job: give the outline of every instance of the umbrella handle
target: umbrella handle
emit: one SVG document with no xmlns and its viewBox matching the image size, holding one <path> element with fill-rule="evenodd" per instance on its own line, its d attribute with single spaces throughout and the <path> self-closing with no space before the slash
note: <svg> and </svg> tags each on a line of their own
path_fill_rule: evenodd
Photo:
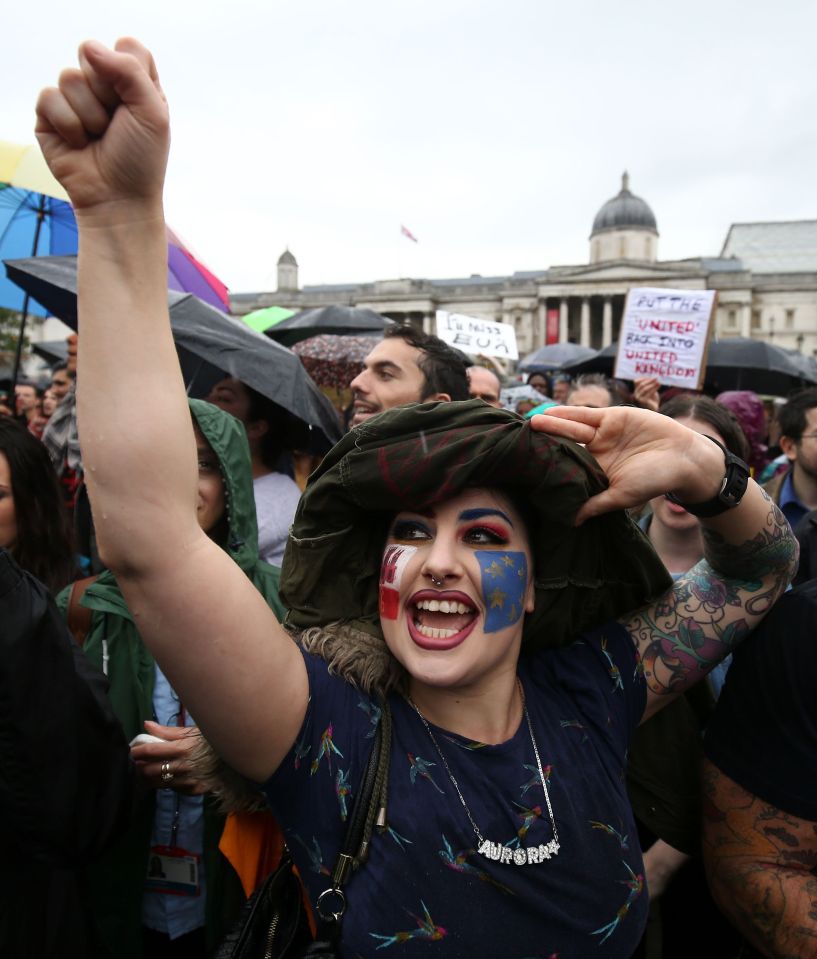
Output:
<svg viewBox="0 0 817 959">
<path fill-rule="evenodd" d="M 11 384 L 11 396 L 13 405 L 16 385 L 18 381 L 21 362 L 25 330 L 28 312 L 29 295 L 27 292 L 24 298 L 21 321 L 15 353 Z"/>
<path fill-rule="evenodd" d="M 11 389 L 12 403 L 19 374 L 24 335 L 28 312 L 29 296 L 27 291 L 24 298 L 22 315 L 12 375 Z M 40 194 L 37 212 L 37 216 L 31 256 L 36 257 L 42 224 L 45 218 L 46 206 L 46 194 Z"/>
<path fill-rule="evenodd" d="M 198 376 L 201 371 L 204 364 L 204 359 L 200 357 L 198 365 L 195 370 L 186 388 L 186 392 L 189 397 Z"/>
</svg>

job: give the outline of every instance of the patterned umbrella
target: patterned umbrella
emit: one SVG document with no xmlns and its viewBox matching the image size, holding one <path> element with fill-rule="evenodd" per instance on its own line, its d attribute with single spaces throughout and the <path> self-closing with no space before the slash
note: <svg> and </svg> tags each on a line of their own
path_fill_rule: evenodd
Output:
<svg viewBox="0 0 817 959">
<path fill-rule="evenodd" d="M 305 368 L 312 378 L 340 412 L 348 408 L 352 398 L 349 384 L 364 367 L 365 357 L 382 338 L 381 334 L 375 333 L 366 335 L 339 335 L 325 334 L 303 340 L 293 345 L 292 349 L 300 358 Z"/>
</svg>

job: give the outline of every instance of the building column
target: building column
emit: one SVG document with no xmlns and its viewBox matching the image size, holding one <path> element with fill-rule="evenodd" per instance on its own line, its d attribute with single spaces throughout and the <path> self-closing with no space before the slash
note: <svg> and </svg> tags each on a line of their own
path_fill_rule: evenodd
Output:
<svg viewBox="0 0 817 959">
<path fill-rule="evenodd" d="M 547 337 L 547 312 L 546 301 L 540 300 L 538 306 L 538 336 L 534 336 L 534 341 L 532 345 L 532 349 L 536 349 L 541 346 L 545 345 Z"/>
<path fill-rule="evenodd" d="M 751 338 L 751 304 L 743 304 L 740 309 L 739 322 L 742 337 Z"/>
<path fill-rule="evenodd" d="M 583 297 L 581 301 L 580 328 L 580 345 L 590 347 L 590 305 L 588 297 Z"/>
<path fill-rule="evenodd" d="M 602 331 L 602 347 L 608 346 L 612 341 L 612 304 L 610 296 L 605 296 L 603 302 Z"/>
<path fill-rule="evenodd" d="M 568 301 L 566 297 L 560 298 L 559 317 L 559 335 L 558 339 L 560 343 L 564 343 L 568 341 Z"/>
<path fill-rule="evenodd" d="M 422 323 L 423 331 L 428 334 L 435 334 L 436 320 L 436 316 L 435 312 L 429 312 L 424 314 Z"/>
</svg>

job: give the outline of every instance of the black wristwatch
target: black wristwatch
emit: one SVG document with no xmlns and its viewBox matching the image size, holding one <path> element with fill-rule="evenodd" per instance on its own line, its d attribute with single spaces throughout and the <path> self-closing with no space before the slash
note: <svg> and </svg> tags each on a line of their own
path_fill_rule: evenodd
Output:
<svg viewBox="0 0 817 959">
<path fill-rule="evenodd" d="M 682 507 L 691 514 L 700 518 L 710 518 L 721 514 L 739 505 L 747 489 L 750 471 L 746 463 L 726 449 L 718 440 L 708 434 L 704 434 L 723 451 L 725 459 L 725 473 L 720 490 L 713 498 L 700 503 L 692 504 L 682 503 L 671 493 L 665 494 L 668 500 Z"/>
</svg>

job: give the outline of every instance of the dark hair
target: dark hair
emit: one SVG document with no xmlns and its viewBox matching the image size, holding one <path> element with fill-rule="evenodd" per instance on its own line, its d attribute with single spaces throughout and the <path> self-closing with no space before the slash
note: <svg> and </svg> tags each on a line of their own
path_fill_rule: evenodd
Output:
<svg viewBox="0 0 817 959">
<path fill-rule="evenodd" d="M 731 410 L 707 396 L 692 394 L 680 394 L 669 400 L 660 407 L 659 412 L 674 419 L 690 417 L 699 420 L 710 425 L 723 439 L 724 444 L 729 451 L 744 460 L 748 462 L 750 447 L 739 421 Z"/>
<path fill-rule="evenodd" d="M 597 386 L 605 389 L 608 393 L 610 397 L 610 406 L 622 405 L 622 398 L 613 381 L 601 373 L 586 373 L 580 375 L 573 380 L 570 385 L 567 396 L 568 400 L 572 394 L 581 388 Z"/>
<path fill-rule="evenodd" d="M 789 396 L 784 406 L 778 411 L 777 420 L 780 430 L 781 436 L 785 436 L 796 442 L 800 440 L 806 427 L 806 414 L 811 409 L 817 407 L 817 388 L 808 388 L 795 392 Z"/>
<path fill-rule="evenodd" d="M 34 389 L 36 397 L 41 397 L 44 391 L 36 382 L 28 379 L 18 379 L 14 387 L 29 387 Z"/>
<path fill-rule="evenodd" d="M 8 417 L 0 417 L 0 450 L 8 460 L 17 531 L 15 543 L 10 552 L 19 565 L 38 579 L 54 594 L 74 579 L 76 572 L 75 558 L 68 515 L 65 509 L 58 480 L 45 447 L 27 429 Z"/>
<path fill-rule="evenodd" d="M 242 381 L 243 386 L 247 393 L 249 400 L 247 422 L 265 421 L 269 427 L 262 437 L 259 451 L 264 465 L 272 469 L 277 469 L 282 453 L 309 445 L 309 429 L 299 420 Z"/>
<path fill-rule="evenodd" d="M 536 377 L 542 378 L 545 382 L 544 392 L 548 397 L 552 395 L 553 384 L 555 380 L 547 375 L 549 374 L 542 371 L 535 371 L 528 374 L 526 381 L 526 385 L 532 385 L 532 380 Z"/>
<path fill-rule="evenodd" d="M 454 349 L 437 337 L 408 324 L 389 327 L 384 334 L 384 339 L 393 338 L 400 338 L 409 345 L 422 352 L 417 365 L 424 374 L 425 382 L 420 400 L 424 400 L 436 393 L 447 393 L 452 400 L 466 400 L 470 399 L 467 372 L 469 361 L 460 351 Z"/>
<path fill-rule="evenodd" d="M 74 370 L 70 370 L 66 361 L 60 361 L 52 367 L 51 372 L 52 378 L 53 380 L 53 375 L 59 372 L 66 372 L 67 376 L 73 381 L 76 377 L 76 373 Z"/>
</svg>

